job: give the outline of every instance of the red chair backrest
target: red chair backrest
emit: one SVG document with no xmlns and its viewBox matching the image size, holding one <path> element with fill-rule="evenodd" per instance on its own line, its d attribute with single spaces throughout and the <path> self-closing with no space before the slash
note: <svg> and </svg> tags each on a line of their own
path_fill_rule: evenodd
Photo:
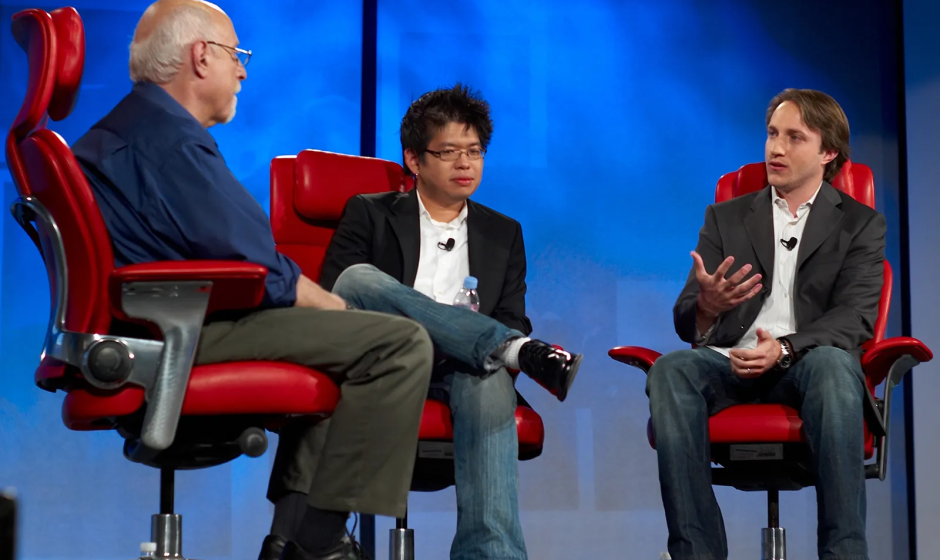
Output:
<svg viewBox="0 0 940 560">
<path fill-rule="evenodd" d="M 715 198 L 716 202 L 722 202 L 738 196 L 763 189 L 768 183 L 765 163 L 752 163 L 743 166 L 735 172 L 727 173 L 720 178 L 717 185 Z M 875 206 L 873 174 L 868 166 L 847 161 L 831 183 L 836 188 L 848 194 L 856 200 L 872 208 Z"/>
<path fill-rule="evenodd" d="M 736 171 L 725 174 L 717 182 L 715 198 L 716 202 L 722 202 L 738 196 L 763 189 L 768 183 L 765 163 L 752 163 L 743 166 Z M 831 183 L 836 188 L 846 193 L 856 200 L 872 208 L 875 208 L 874 184 L 872 171 L 868 166 L 847 161 Z M 884 282 L 879 303 L 878 317 L 875 324 L 873 342 L 880 342 L 884 337 L 889 312 L 893 279 L 891 267 L 886 259 L 884 265 Z"/>
<path fill-rule="evenodd" d="M 305 150 L 294 156 L 280 156 L 273 159 L 271 166 L 271 223 L 277 250 L 297 262 L 306 276 L 318 282 L 324 256 L 348 200 L 355 195 L 395 191 L 405 192 L 413 186 L 412 177 L 404 173 L 400 164 L 381 159 L 347 155 L 315 150 Z"/>
<path fill-rule="evenodd" d="M 91 190 L 81 169 L 65 141 L 56 133 L 47 129 L 40 129 L 32 133 L 20 146 L 32 195 L 51 215 L 58 233 L 37 222 L 37 229 L 43 242 L 43 254 L 54 298 L 57 294 L 65 296 L 64 326 L 67 331 L 85 333 L 108 333 L 112 318 L 107 292 L 109 277 L 114 268 L 114 259 L 109 235 Z M 62 254 L 58 254 L 54 249 L 57 236 L 61 241 Z M 64 293 L 58 293 L 60 278 L 66 282 Z M 64 262 L 59 262 L 59 257 L 64 257 Z"/>
<path fill-rule="evenodd" d="M 62 319 L 61 329 L 83 333 L 108 333 L 112 320 L 107 295 L 108 281 L 114 262 L 110 239 L 96 202 L 83 173 L 66 142 L 58 134 L 44 127 L 45 116 L 57 121 L 67 118 L 75 105 L 84 65 L 84 32 L 81 19 L 74 8 L 63 8 L 49 13 L 34 9 L 20 12 L 13 17 L 13 35 L 27 53 L 29 70 L 27 95 L 8 136 L 7 153 L 13 178 L 22 199 L 28 199 L 52 221 L 46 224 L 40 215 L 34 222 L 39 238 L 52 296 L 53 310 L 52 321 Z M 36 373 L 37 382 L 44 386 L 52 386 L 54 379 L 65 375 L 65 365 L 44 356 Z"/>
<path fill-rule="evenodd" d="M 46 117 L 58 122 L 67 117 L 76 104 L 84 66 L 85 46 L 82 20 L 75 8 L 61 8 L 49 13 L 39 9 L 30 9 L 19 12 L 13 16 L 11 27 L 15 40 L 26 53 L 28 60 L 28 77 L 26 97 L 7 137 L 6 148 L 7 163 L 20 196 L 30 196 L 31 189 L 26 180 L 24 165 L 19 146 L 34 129 L 43 128 Z"/>
</svg>

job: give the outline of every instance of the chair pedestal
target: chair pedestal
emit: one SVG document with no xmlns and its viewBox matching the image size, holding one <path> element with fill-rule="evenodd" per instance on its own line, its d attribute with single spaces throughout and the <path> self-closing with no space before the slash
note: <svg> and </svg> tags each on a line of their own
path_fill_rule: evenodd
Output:
<svg viewBox="0 0 940 560">
<path fill-rule="evenodd" d="M 762 560 L 786 560 L 786 548 L 785 529 L 779 526 L 779 489 L 768 490 L 768 527 L 761 530 L 762 538 Z"/>
<path fill-rule="evenodd" d="M 160 468 L 160 513 L 152 515 L 151 522 L 151 542 L 156 544 L 155 558 L 162 560 L 185 560 L 182 554 L 182 516 L 173 512 L 174 506 L 175 484 L 175 469 L 167 467 Z"/>
<path fill-rule="evenodd" d="M 156 558 L 164 559 L 183 560 L 182 551 L 182 516 L 178 514 L 153 514 L 151 521 L 151 541 L 156 544 L 157 548 L 155 554 Z"/>
<path fill-rule="evenodd" d="M 390 530 L 389 543 L 389 560 L 414 560 L 415 556 L 414 551 L 414 530 L 407 528 L 407 515 L 405 518 L 396 520 L 396 528 Z"/>
<path fill-rule="evenodd" d="M 785 529 L 778 527 L 776 528 L 764 528 L 761 530 L 762 538 L 762 560 L 786 560 L 786 552 Z"/>
</svg>

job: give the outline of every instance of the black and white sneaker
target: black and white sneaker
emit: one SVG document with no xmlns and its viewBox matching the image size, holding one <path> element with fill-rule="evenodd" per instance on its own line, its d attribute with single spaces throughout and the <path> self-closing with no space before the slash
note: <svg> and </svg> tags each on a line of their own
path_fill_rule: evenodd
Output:
<svg viewBox="0 0 940 560">
<path fill-rule="evenodd" d="M 553 394 L 562 402 L 566 399 L 569 390 L 576 376 L 583 356 L 579 354 L 572 354 L 537 340 L 531 340 L 522 345 L 519 351 L 518 360 L 521 370 Z"/>
</svg>

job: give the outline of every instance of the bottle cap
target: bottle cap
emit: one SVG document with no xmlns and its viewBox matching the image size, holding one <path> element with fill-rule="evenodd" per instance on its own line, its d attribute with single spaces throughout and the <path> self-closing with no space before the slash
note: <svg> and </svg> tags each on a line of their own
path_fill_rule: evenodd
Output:
<svg viewBox="0 0 940 560">
<path fill-rule="evenodd" d="M 143 552 L 152 552 L 150 553 L 156 552 L 157 547 L 155 542 L 140 542 L 140 551 Z"/>
<path fill-rule="evenodd" d="M 463 285 L 464 288 L 473 290 L 477 289 L 478 283 L 478 279 L 472 276 L 469 276 L 465 278 Z"/>
</svg>

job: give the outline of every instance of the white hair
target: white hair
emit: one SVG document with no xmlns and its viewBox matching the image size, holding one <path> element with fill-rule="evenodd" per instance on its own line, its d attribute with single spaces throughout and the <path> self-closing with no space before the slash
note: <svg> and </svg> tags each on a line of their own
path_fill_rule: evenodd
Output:
<svg viewBox="0 0 940 560">
<path fill-rule="evenodd" d="M 131 80 L 135 83 L 144 82 L 159 84 L 166 84 L 174 78 L 182 66 L 185 59 L 187 47 L 196 41 L 205 40 L 207 34 L 213 30 L 214 24 L 208 11 L 202 6 L 190 4 L 183 4 L 173 8 L 171 12 L 162 20 L 144 40 L 132 42 L 130 46 L 129 68 Z M 152 5 L 146 12 L 154 10 Z"/>
</svg>

